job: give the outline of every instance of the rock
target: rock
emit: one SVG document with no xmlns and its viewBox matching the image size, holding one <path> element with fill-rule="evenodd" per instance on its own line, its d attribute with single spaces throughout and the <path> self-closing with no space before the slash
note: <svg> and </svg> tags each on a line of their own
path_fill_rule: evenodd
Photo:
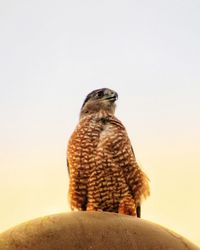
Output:
<svg viewBox="0 0 200 250">
<path fill-rule="evenodd" d="M 125 215 L 105 212 L 71 212 L 61 214 L 46 216 L 21 224 L 1 234 L 0 235 L 0 250 L 49 250 L 128 250 L 132 249 L 139 250 L 153 250 L 166 249 L 183 250 L 187 249 L 195 250 L 200 249 L 188 240 L 177 234 L 159 225 L 140 219 Z"/>
</svg>

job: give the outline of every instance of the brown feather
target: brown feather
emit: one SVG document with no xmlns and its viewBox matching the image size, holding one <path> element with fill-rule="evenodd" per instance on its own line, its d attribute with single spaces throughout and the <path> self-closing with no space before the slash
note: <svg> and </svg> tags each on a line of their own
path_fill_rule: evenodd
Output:
<svg viewBox="0 0 200 250">
<path fill-rule="evenodd" d="M 84 103 L 79 122 L 69 141 L 67 154 L 70 176 L 69 198 L 72 209 L 85 210 L 95 210 L 117 212 L 132 215 L 136 215 L 137 209 L 140 205 L 141 201 L 149 195 L 149 190 L 148 179 L 138 165 L 129 139 L 125 128 L 121 122 L 114 116 L 114 109 L 108 99 L 103 100 L 90 97 L 86 98 L 87 102 Z M 90 103 L 90 98 L 93 100 Z"/>
</svg>

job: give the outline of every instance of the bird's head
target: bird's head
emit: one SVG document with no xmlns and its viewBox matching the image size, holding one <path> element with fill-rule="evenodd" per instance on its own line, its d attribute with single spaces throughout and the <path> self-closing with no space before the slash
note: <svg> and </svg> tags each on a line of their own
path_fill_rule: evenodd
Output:
<svg viewBox="0 0 200 250">
<path fill-rule="evenodd" d="M 95 90 L 88 94 L 82 106 L 80 115 L 81 117 L 86 115 L 96 113 L 100 111 L 105 111 L 109 113 L 114 114 L 115 108 L 116 106 L 115 101 L 117 100 L 118 96 L 118 94 L 114 91 L 110 89 L 106 88 L 101 88 L 103 89 L 99 89 Z"/>
</svg>

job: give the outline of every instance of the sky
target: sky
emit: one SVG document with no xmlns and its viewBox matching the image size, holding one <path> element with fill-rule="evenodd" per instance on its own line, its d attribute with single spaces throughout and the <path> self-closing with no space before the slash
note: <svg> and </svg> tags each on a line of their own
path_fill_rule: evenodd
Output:
<svg viewBox="0 0 200 250">
<path fill-rule="evenodd" d="M 125 125 L 139 163 L 150 179 L 151 195 L 142 205 L 142 218 L 160 224 L 186 237 L 200 246 L 199 228 L 200 220 L 200 91 L 200 2 L 196 0 L 142 1 L 129 0 L 85 1 L 53 0 L 9 1 L 1 0 L 0 6 L 0 165 L 0 232 L 20 223 L 40 216 L 68 211 L 67 193 L 69 181 L 66 165 L 66 154 L 67 142 L 78 121 L 80 108 L 85 97 L 89 92 L 97 88 L 108 87 L 118 92 L 118 97 L 116 115 Z"/>
</svg>

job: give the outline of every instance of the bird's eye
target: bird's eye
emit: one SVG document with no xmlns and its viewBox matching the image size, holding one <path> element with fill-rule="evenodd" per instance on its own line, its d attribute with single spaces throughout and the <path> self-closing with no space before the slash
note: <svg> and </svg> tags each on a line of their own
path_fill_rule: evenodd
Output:
<svg viewBox="0 0 200 250">
<path fill-rule="evenodd" d="M 101 91 L 97 93 L 97 97 L 99 98 L 103 97 L 104 93 L 105 92 Z"/>
</svg>

